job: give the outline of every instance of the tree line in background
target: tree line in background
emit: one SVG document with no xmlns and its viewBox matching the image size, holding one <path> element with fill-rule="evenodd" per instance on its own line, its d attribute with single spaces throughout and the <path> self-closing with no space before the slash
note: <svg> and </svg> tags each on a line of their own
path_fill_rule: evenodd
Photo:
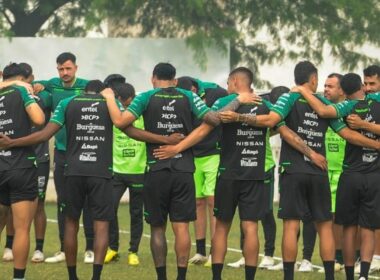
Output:
<svg viewBox="0 0 380 280">
<path fill-rule="evenodd" d="M 359 51 L 364 42 L 379 48 L 380 44 L 380 2 L 376 0 L 214 0 L 153 0 L 149 1 L 133 0 L 0 0 L 0 33 L 4 36 L 26 37 L 63 36 L 71 37 L 84 36 L 91 30 L 101 31 L 100 24 L 106 20 L 112 28 L 109 37 L 140 37 L 183 38 L 194 51 L 194 61 L 202 66 L 207 58 L 206 48 L 211 47 L 225 53 L 230 45 L 230 66 L 245 65 L 258 73 L 260 65 L 267 63 L 280 63 L 285 59 L 309 59 L 317 64 L 323 61 L 323 52 L 327 51 L 341 63 L 343 69 L 350 70 L 356 67 L 379 62 L 378 58 L 369 56 Z M 258 86 L 266 86 L 258 75 L 255 81 Z"/>
</svg>

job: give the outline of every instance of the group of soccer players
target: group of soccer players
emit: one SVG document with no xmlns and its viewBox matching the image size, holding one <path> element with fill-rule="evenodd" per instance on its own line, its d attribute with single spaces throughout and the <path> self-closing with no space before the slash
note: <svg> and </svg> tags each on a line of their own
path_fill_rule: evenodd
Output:
<svg viewBox="0 0 380 280">
<path fill-rule="evenodd" d="M 318 69 L 308 61 L 299 62 L 294 69 L 295 88 L 276 87 L 268 96 L 257 96 L 253 89 L 253 74 L 248 68 L 239 67 L 229 72 L 227 90 L 213 83 L 186 76 L 176 79 L 176 68 L 168 63 L 159 63 L 154 67 L 151 81 L 153 89 L 136 95 L 133 86 L 120 74 L 109 75 L 105 80 L 86 80 L 76 77 L 77 68 L 76 57 L 71 53 L 61 53 L 56 60 L 59 77 L 46 81 L 34 81 L 31 65 L 12 63 L 4 68 L 0 85 L 0 233 L 6 225 L 7 235 L 3 260 L 14 261 L 14 279 L 24 279 L 30 243 L 29 234 L 32 221 L 35 225 L 36 246 L 31 261 L 52 263 L 66 261 L 69 279 L 78 279 L 76 270 L 79 222 L 82 211 L 86 242 L 85 262 L 93 264 L 93 280 L 100 279 L 103 265 L 117 259 L 119 246 L 118 205 L 127 187 L 130 195 L 131 237 L 128 258 L 128 265 L 139 265 L 138 249 L 143 229 L 143 214 L 151 230 L 150 246 L 158 280 L 166 280 L 166 260 L 167 252 L 166 229 L 169 217 L 175 237 L 175 251 L 177 258 L 177 280 L 186 279 L 188 263 L 212 266 L 212 279 L 221 279 L 228 237 L 236 209 L 239 209 L 243 258 L 231 266 L 245 265 L 245 279 L 255 279 L 256 268 L 283 269 L 285 280 L 294 279 L 300 221 L 304 223 L 304 258 L 298 270 L 308 272 L 317 232 L 320 240 L 320 250 L 326 280 L 334 279 L 334 271 L 344 267 L 347 280 L 354 279 L 354 264 L 358 263 L 359 280 L 367 279 L 370 270 L 380 270 L 380 230 L 380 199 L 377 183 L 380 179 L 379 138 L 380 130 L 380 66 L 373 65 L 364 70 L 364 86 L 359 75 L 352 73 L 344 75 L 333 73 L 325 81 L 324 97 L 316 93 L 318 84 Z M 57 213 L 61 248 L 54 256 L 44 259 L 43 248 L 46 225 L 44 201 L 49 172 L 49 157 L 48 140 L 55 135 L 54 164 L 54 180 L 57 196 Z M 275 165 L 268 138 L 278 133 L 282 139 L 279 167 L 280 202 L 277 216 L 283 220 L 282 247 L 282 262 L 275 265 L 273 258 L 276 229 L 272 206 Z M 258 221 L 262 221 L 265 234 L 265 256 L 258 266 Z M 195 226 L 196 254 L 189 259 L 191 243 L 189 225 L 192 220 Z M 206 237 L 208 217 L 210 221 L 211 252 L 207 258 Z"/>
</svg>

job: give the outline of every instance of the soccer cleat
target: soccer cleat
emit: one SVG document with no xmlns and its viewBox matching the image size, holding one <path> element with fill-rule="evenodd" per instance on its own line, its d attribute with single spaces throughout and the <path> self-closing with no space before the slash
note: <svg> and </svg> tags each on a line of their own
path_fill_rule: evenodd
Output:
<svg viewBox="0 0 380 280">
<path fill-rule="evenodd" d="M 190 259 L 189 259 L 188 263 L 191 264 L 200 265 L 206 263 L 208 259 L 207 257 L 202 255 L 198 253 L 197 253 Z"/>
<path fill-rule="evenodd" d="M 138 255 L 137 254 L 137 253 L 130 252 L 128 255 L 128 264 L 132 266 L 136 266 L 140 264 Z"/>
<path fill-rule="evenodd" d="M 366 278 L 365 277 L 361 277 L 357 280 L 366 280 Z"/>
<path fill-rule="evenodd" d="M 212 260 L 211 255 L 209 255 L 207 260 L 204 265 L 204 267 L 211 268 L 212 266 Z"/>
<path fill-rule="evenodd" d="M 258 268 L 263 269 L 267 269 L 269 267 L 273 266 L 275 262 L 274 261 L 273 257 L 269 256 L 264 256 L 258 267 Z"/>
<path fill-rule="evenodd" d="M 117 261 L 119 257 L 118 252 L 114 250 L 110 249 L 108 249 L 105 257 L 104 263 L 106 264 L 111 262 L 112 261 Z"/>
<path fill-rule="evenodd" d="M 273 271 L 278 271 L 283 270 L 283 262 L 281 261 L 275 265 L 269 267 L 266 269 Z"/>
<path fill-rule="evenodd" d="M 84 256 L 84 263 L 87 264 L 93 264 L 94 262 L 94 252 L 90 250 L 86 250 L 88 251 L 85 251 Z"/>
<path fill-rule="evenodd" d="M 373 258 L 371 264 L 370 268 L 369 273 L 372 273 L 380 271 L 380 260 L 378 259 Z"/>
<path fill-rule="evenodd" d="M 354 271 L 355 274 L 360 274 L 360 261 L 356 261 L 358 262 L 355 262 Z"/>
<path fill-rule="evenodd" d="M 9 262 L 13 261 L 13 254 L 12 249 L 8 248 L 5 248 L 4 251 L 2 259 L 5 262 Z"/>
<path fill-rule="evenodd" d="M 35 263 L 40 263 L 44 261 L 44 256 L 43 252 L 39 250 L 35 250 L 31 259 L 32 262 Z"/>
<path fill-rule="evenodd" d="M 301 262 L 301 263 L 298 269 L 299 272 L 312 272 L 313 270 L 312 263 L 309 261 L 305 259 L 304 258 Z"/>
<path fill-rule="evenodd" d="M 55 253 L 53 257 L 50 257 L 45 259 L 45 263 L 59 263 L 65 261 L 65 253 L 61 251 L 60 251 L 56 253 Z"/>
<path fill-rule="evenodd" d="M 232 263 L 228 263 L 227 266 L 234 268 L 239 268 L 245 266 L 245 258 L 243 257 L 241 258 L 237 261 Z"/>
<path fill-rule="evenodd" d="M 334 271 L 337 272 L 344 270 L 344 264 L 338 263 L 340 262 L 335 261 L 334 267 Z"/>
</svg>

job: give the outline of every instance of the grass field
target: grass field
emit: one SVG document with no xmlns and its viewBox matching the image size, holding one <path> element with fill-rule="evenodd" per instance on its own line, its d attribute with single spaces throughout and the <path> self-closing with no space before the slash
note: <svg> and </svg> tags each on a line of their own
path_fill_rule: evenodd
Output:
<svg viewBox="0 0 380 280">
<path fill-rule="evenodd" d="M 120 249 L 121 257 L 118 262 L 114 262 L 104 266 L 103 275 L 103 279 L 118 279 L 143 280 L 155 279 L 155 272 L 149 248 L 149 227 L 144 224 L 144 236 L 141 242 L 139 255 L 141 264 L 137 267 L 131 267 L 127 265 L 127 253 L 129 238 L 129 219 L 128 204 L 122 204 L 119 210 L 120 228 L 123 231 L 120 236 Z M 68 279 L 65 263 L 55 264 L 37 264 L 29 263 L 27 269 L 27 280 L 55 279 Z M 54 254 L 59 247 L 57 226 L 54 222 L 55 218 L 55 204 L 46 204 L 47 214 L 49 220 L 44 249 L 45 257 Z M 228 246 L 234 250 L 227 252 L 226 263 L 234 261 L 241 257 L 240 252 L 235 252 L 239 247 L 239 225 L 236 218 L 229 237 L 229 242 Z M 82 228 L 79 234 L 78 275 L 81 280 L 91 279 L 92 271 L 92 266 L 83 264 L 84 240 Z M 173 246 L 173 236 L 170 227 L 168 227 L 167 238 L 169 242 L 167 263 L 168 271 L 168 279 L 175 279 L 176 275 L 176 267 L 175 256 Z M 211 269 L 200 266 L 190 266 L 188 270 L 188 279 L 193 280 L 211 279 Z M 233 269 L 225 266 L 223 273 L 223 278 L 227 280 L 232 279 L 244 279 L 244 269 Z M 261 270 L 256 273 L 256 279 L 269 279 L 273 280 L 282 279 L 282 272 L 263 271 Z M 0 279 L 12 279 L 13 268 L 11 263 L 0 262 Z M 324 275 L 315 271 L 314 273 L 296 273 L 295 279 L 324 279 Z M 281 256 L 280 249 L 282 230 L 282 222 L 277 219 L 277 235 L 275 256 Z M 317 265 L 322 265 L 319 257 L 318 246 L 316 246 L 313 258 L 313 263 Z M 5 234 L 2 234 L 0 255 L 2 255 L 4 244 Z M 260 245 L 262 249 L 264 242 L 263 239 L 262 229 L 260 226 Z M 344 279 L 344 273 L 336 273 L 336 279 Z M 298 259 L 302 259 L 302 248 L 300 245 L 299 250 Z M 34 237 L 32 237 L 31 254 L 34 249 Z M 191 255 L 193 255 L 195 247 L 193 245 Z"/>
</svg>

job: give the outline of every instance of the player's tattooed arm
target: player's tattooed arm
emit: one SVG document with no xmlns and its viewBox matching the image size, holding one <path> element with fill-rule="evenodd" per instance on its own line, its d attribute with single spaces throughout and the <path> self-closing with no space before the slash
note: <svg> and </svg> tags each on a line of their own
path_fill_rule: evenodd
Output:
<svg viewBox="0 0 380 280">
<path fill-rule="evenodd" d="M 271 111 L 269 114 L 259 115 L 241 114 L 231 111 L 225 111 L 227 112 L 222 112 L 220 113 L 220 117 L 221 121 L 225 123 L 236 122 L 240 122 L 245 123 L 251 126 L 262 127 L 274 127 L 281 119 L 281 117 L 276 113 Z"/>
<path fill-rule="evenodd" d="M 326 158 L 322 155 L 316 152 L 312 149 L 304 142 L 302 138 L 301 138 L 292 130 L 286 126 L 284 126 L 286 125 L 282 126 L 277 129 L 281 136 L 288 144 L 311 160 L 316 166 L 323 170 L 327 170 L 327 162 Z"/>
</svg>

